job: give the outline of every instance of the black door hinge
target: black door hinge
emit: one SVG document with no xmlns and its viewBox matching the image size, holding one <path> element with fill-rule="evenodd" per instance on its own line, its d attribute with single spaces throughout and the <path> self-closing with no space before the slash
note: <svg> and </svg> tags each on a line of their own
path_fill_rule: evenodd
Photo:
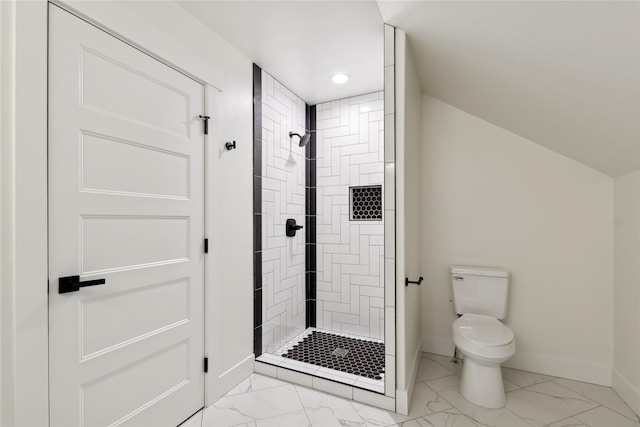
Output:
<svg viewBox="0 0 640 427">
<path fill-rule="evenodd" d="M 206 237 L 204 240 L 204 253 L 208 253 L 208 240 Z"/>
<path fill-rule="evenodd" d="M 204 115 L 199 115 L 199 118 L 203 120 L 204 124 L 204 134 L 207 135 L 208 133 L 208 122 L 210 118 L 210 116 Z"/>
<path fill-rule="evenodd" d="M 204 359 L 204 372 L 207 373 L 208 371 L 208 359 L 206 356 Z"/>
</svg>

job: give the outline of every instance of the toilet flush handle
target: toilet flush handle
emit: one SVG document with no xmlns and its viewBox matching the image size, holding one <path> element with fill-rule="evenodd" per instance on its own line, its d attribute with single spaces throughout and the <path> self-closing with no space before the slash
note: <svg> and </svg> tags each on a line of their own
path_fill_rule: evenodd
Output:
<svg viewBox="0 0 640 427">
<path fill-rule="evenodd" d="M 453 279 L 457 281 L 462 281 L 465 279 L 461 276 L 453 276 Z"/>
</svg>

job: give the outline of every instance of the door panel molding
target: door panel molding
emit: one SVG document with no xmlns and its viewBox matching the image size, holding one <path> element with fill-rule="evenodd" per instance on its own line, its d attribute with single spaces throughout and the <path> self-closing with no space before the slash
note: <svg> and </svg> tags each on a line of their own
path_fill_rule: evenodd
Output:
<svg viewBox="0 0 640 427">
<path fill-rule="evenodd" d="M 48 170 L 49 190 L 49 282 L 56 282 L 60 276 L 80 275 L 80 281 L 99 276 L 102 286 L 72 287 L 70 292 L 49 294 L 49 407 L 51 425 L 108 425 L 130 422 L 138 425 L 175 426 L 204 405 L 205 376 L 201 366 L 204 355 L 204 299 L 205 261 L 201 246 L 205 231 L 205 138 L 197 115 L 205 113 L 205 86 L 62 9 L 51 8 L 49 18 L 49 130 Z M 87 182 L 111 191 L 83 191 Z M 137 150 L 122 150 L 122 140 L 135 142 Z M 146 192 L 167 194 L 175 197 L 137 197 Z M 174 153 L 172 157 L 157 156 L 164 151 Z M 101 139 L 86 136 L 100 134 Z M 183 159 L 179 164 L 169 159 Z"/>
</svg>

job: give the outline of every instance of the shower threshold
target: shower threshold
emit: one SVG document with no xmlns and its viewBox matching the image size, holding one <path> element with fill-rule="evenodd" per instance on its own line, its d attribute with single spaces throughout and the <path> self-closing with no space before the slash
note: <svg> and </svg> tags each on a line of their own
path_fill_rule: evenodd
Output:
<svg viewBox="0 0 640 427">
<path fill-rule="evenodd" d="M 308 328 L 271 354 L 264 354 L 255 359 L 258 361 L 323 378 L 360 388 L 379 393 L 384 393 L 384 373 L 385 361 L 383 341 L 313 328 Z"/>
</svg>

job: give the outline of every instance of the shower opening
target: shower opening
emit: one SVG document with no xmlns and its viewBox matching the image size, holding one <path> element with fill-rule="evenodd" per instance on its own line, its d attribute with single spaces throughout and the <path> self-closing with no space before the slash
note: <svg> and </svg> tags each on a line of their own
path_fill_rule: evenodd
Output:
<svg viewBox="0 0 640 427">
<path fill-rule="evenodd" d="M 381 91 L 310 106 L 258 66 L 254 65 L 254 348 L 256 361 L 385 395 L 385 381 L 393 357 L 394 344 L 385 343 L 385 334 L 393 341 L 395 295 L 393 287 L 393 271 L 385 278 L 385 268 L 394 267 L 394 260 L 385 249 L 385 219 L 389 211 L 385 211 L 385 192 L 384 95 Z M 296 234 L 287 224 L 299 224 Z M 385 303 L 385 281 L 390 289 Z M 396 388 L 391 383 L 386 391 Z"/>
</svg>

